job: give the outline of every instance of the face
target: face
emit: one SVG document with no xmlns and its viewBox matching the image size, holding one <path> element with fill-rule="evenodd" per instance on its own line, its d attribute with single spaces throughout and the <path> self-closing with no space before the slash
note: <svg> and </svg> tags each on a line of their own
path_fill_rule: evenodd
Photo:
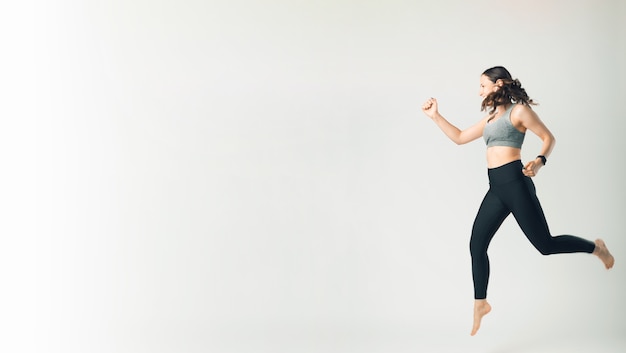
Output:
<svg viewBox="0 0 626 353">
<path fill-rule="evenodd" d="M 479 94 L 483 99 L 489 95 L 489 94 L 494 92 L 498 90 L 499 88 L 499 84 L 493 82 L 485 75 L 481 75 L 480 80 L 480 87 Z"/>
</svg>

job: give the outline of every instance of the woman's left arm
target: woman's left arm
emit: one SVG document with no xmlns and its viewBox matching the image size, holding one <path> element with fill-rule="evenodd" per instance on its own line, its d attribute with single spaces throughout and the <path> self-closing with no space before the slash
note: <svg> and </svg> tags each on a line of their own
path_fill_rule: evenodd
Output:
<svg viewBox="0 0 626 353">
<path fill-rule="evenodd" d="M 556 141 L 554 136 L 537 115 L 529 106 L 521 105 L 522 106 L 514 111 L 518 114 L 513 114 L 512 118 L 513 121 L 517 121 L 519 125 L 520 125 L 531 131 L 541 139 L 543 143 L 539 155 L 543 156 L 547 159 L 551 153 L 554 147 Z M 541 158 L 537 158 L 525 164 L 523 171 L 524 175 L 531 177 L 536 176 L 540 168 L 544 165 Z"/>
</svg>

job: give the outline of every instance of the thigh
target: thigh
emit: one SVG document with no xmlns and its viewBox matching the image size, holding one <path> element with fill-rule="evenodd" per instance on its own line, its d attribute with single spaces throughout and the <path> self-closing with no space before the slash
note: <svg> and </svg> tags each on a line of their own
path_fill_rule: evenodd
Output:
<svg viewBox="0 0 626 353">
<path fill-rule="evenodd" d="M 541 205 L 536 195 L 536 190 L 534 184 L 530 178 L 526 178 L 515 183 L 509 188 L 506 202 L 509 206 L 518 224 L 527 237 L 532 241 L 535 239 L 549 238 L 550 234 L 547 222 Z"/>
<path fill-rule="evenodd" d="M 491 188 L 485 196 L 481 204 L 472 228 L 472 234 L 470 242 L 472 248 L 478 247 L 476 248 L 486 249 L 498 229 L 509 214 L 510 210 L 496 193 Z"/>
</svg>

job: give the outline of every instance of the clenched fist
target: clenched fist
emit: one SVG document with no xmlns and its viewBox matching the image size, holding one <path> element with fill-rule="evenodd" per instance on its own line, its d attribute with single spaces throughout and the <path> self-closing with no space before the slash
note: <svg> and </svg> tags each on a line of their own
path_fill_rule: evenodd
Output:
<svg viewBox="0 0 626 353">
<path fill-rule="evenodd" d="M 437 100 L 434 98 L 429 98 L 422 106 L 422 110 L 426 115 L 432 119 L 438 112 L 438 107 Z"/>
</svg>

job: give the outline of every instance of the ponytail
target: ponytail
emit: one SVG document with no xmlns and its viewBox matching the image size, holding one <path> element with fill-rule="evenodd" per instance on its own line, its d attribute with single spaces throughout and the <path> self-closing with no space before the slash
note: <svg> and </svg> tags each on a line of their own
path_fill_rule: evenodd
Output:
<svg viewBox="0 0 626 353">
<path fill-rule="evenodd" d="M 503 84 L 498 90 L 489 94 L 483 101 L 481 105 L 481 112 L 490 107 L 489 114 L 493 114 L 498 106 L 514 103 L 523 104 L 528 106 L 533 105 L 537 105 L 528 95 L 518 79 L 513 79 L 508 71 L 503 67 L 499 66 L 487 70 L 482 74 L 486 76 L 495 84 L 500 79 Z"/>
</svg>

